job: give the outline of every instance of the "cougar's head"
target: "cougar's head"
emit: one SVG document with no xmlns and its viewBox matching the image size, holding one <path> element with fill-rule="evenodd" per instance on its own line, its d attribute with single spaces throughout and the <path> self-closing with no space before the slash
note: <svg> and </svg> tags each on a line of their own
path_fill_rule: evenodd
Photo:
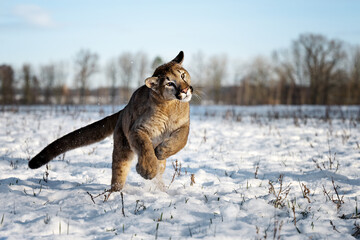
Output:
<svg viewBox="0 0 360 240">
<path fill-rule="evenodd" d="M 154 91 L 160 97 L 164 100 L 168 101 L 173 100 L 178 100 L 182 102 L 188 102 L 191 100 L 193 89 L 191 85 L 191 79 L 189 73 L 182 67 L 182 63 L 184 59 L 184 54 L 181 50 L 180 53 L 170 62 L 160 66 L 156 69 L 152 77 L 147 78 L 145 81 L 146 86 Z"/>
</svg>

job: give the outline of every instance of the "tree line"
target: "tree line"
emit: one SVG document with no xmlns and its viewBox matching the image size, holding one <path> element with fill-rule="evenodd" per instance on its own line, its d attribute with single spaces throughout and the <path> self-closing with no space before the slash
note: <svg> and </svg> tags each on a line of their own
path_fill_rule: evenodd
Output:
<svg viewBox="0 0 360 240">
<path fill-rule="evenodd" d="M 227 102 L 233 104 L 251 105 L 252 104 L 318 104 L 322 105 L 343 104 L 360 104 L 360 47 L 347 44 L 340 40 L 332 39 L 327 39 L 325 36 L 313 34 L 303 34 L 296 40 L 292 42 L 290 48 L 283 50 L 274 52 L 271 58 L 267 59 L 262 57 L 257 58 L 251 62 L 243 69 L 244 73 L 239 75 L 239 79 L 238 84 L 231 89 L 226 90 L 228 98 Z"/>
<path fill-rule="evenodd" d="M 230 61 L 226 55 L 217 55 L 208 57 L 199 52 L 188 58 L 186 66 L 192 77 L 192 81 L 196 92 L 193 103 L 248 105 L 271 104 L 319 104 L 323 105 L 338 104 L 360 104 L 360 47 L 351 45 L 337 39 L 330 39 L 320 34 L 302 34 L 286 49 L 274 51 L 270 57 L 260 56 L 245 62 Z M 146 77 L 150 76 L 155 68 L 163 63 L 161 56 L 150 60 L 147 54 L 142 52 L 134 53 L 127 52 L 108 60 L 104 66 L 100 66 L 98 54 L 89 50 L 83 49 L 77 53 L 71 65 L 74 71 L 71 71 L 69 65 L 61 62 L 45 64 L 37 68 L 25 63 L 20 69 L 14 70 L 13 66 L 6 64 L 0 65 L 0 104 L 122 104 L 128 101 L 133 90 L 143 84 Z M 91 80 L 106 79 L 101 87 L 91 88 Z M 68 77 L 74 81 L 71 86 L 67 84 Z"/>
</svg>

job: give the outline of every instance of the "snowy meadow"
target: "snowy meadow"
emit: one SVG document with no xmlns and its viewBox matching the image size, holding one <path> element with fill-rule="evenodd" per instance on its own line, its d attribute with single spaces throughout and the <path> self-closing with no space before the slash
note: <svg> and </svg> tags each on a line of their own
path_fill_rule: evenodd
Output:
<svg viewBox="0 0 360 240">
<path fill-rule="evenodd" d="M 8 106 L 0 109 L 0 239 L 312 239 L 360 239 L 360 107 L 286 106 L 235 107 L 229 106 L 191 106 L 191 127 L 188 143 L 182 151 L 168 159 L 164 178 L 165 190 L 157 180 L 145 180 L 136 173 L 134 162 L 125 187 L 121 193 L 113 193 L 106 202 L 102 193 L 110 187 L 111 173 L 112 136 L 96 144 L 74 150 L 58 157 L 42 168 L 35 170 L 28 169 L 27 162 L 48 144 L 62 135 L 93 122 L 121 109 L 121 107 L 97 106 L 12 107 Z"/>
</svg>

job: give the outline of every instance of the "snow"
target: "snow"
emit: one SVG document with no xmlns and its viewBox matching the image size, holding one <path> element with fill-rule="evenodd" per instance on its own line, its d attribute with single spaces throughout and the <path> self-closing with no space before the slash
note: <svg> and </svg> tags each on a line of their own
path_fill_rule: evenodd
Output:
<svg viewBox="0 0 360 240">
<path fill-rule="evenodd" d="M 219 106 L 191 106 L 191 127 L 188 143 L 182 151 L 168 159 L 167 168 L 163 176 L 165 190 L 158 180 L 144 180 L 135 171 L 135 160 L 123 191 L 123 201 L 120 193 L 113 193 L 107 201 L 103 202 L 104 196 L 97 197 L 94 204 L 89 193 L 94 197 L 110 187 L 111 173 L 112 138 L 110 137 L 99 143 L 74 150 L 56 158 L 45 167 L 35 170 L 28 169 L 27 161 L 53 140 L 69 132 L 106 116 L 122 107 L 96 106 L 66 107 L 9 107 L 0 108 L 0 239 L 210 239 L 354 239 L 355 223 L 359 216 L 360 178 L 360 106 L 336 106 L 331 108 L 322 106 L 269 106 L 247 107 Z M 191 174 L 195 175 L 195 183 L 191 185 Z M 304 194 L 305 185 L 311 192 Z M 178 162 L 177 172 L 172 166 Z"/>
</svg>

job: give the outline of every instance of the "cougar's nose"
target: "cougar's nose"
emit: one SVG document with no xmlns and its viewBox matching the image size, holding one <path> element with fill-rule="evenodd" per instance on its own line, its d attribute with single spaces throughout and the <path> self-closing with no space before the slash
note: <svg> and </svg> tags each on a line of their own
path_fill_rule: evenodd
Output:
<svg viewBox="0 0 360 240">
<path fill-rule="evenodd" d="M 183 89 L 182 88 L 181 93 L 185 93 L 186 94 L 189 88 L 190 87 L 188 87 Z"/>
<path fill-rule="evenodd" d="M 181 93 L 185 93 L 186 94 L 190 88 L 191 94 L 193 91 L 193 87 L 191 86 L 188 87 L 181 90 Z"/>
</svg>

